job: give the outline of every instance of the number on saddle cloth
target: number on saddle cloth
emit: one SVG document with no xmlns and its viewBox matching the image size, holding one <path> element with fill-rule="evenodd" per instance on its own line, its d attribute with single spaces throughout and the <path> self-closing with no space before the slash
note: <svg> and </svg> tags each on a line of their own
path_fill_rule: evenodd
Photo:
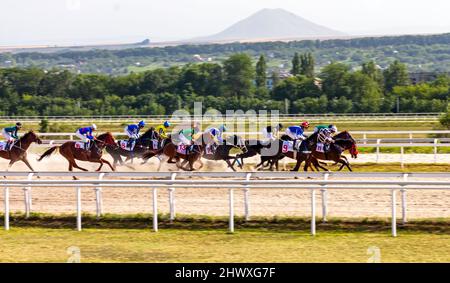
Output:
<svg viewBox="0 0 450 283">
<path fill-rule="evenodd" d="M 129 144 L 128 140 L 121 140 L 119 143 L 120 147 L 125 150 L 130 151 L 132 151 L 134 148 L 135 142 L 132 142 L 131 146 L 129 146 Z"/>
<path fill-rule="evenodd" d="M 187 147 L 189 147 L 183 144 L 181 144 L 177 146 L 177 153 L 181 154 L 186 155 L 187 151 Z"/>
<path fill-rule="evenodd" d="M 319 152 L 324 153 L 325 151 L 324 143 L 322 143 L 318 142 L 316 146 L 316 151 Z"/>
<path fill-rule="evenodd" d="M 1 143 L 0 141 L 0 151 L 6 151 L 7 149 L 7 142 L 2 141 Z"/>
<path fill-rule="evenodd" d="M 291 141 L 283 141 L 282 148 L 282 153 L 292 152 L 294 148 L 293 142 Z"/>
<path fill-rule="evenodd" d="M 159 141 L 155 139 L 153 140 L 152 141 L 152 149 L 155 150 L 159 149 Z"/>
</svg>

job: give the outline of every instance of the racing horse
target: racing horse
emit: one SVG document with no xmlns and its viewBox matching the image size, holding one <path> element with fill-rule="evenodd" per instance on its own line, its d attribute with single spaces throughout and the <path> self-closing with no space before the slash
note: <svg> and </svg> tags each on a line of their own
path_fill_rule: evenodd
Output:
<svg viewBox="0 0 450 283">
<path fill-rule="evenodd" d="M 157 152 L 149 152 L 143 155 L 144 163 L 153 156 L 157 155 L 160 161 L 158 171 L 160 171 L 162 164 L 167 157 L 167 161 L 174 160 L 178 168 L 187 171 L 194 171 L 194 163 L 198 161 L 200 163 L 200 167 L 196 170 L 200 170 L 204 165 L 201 159 L 205 149 L 206 145 L 210 145 L 214 143 L 209 133 L 202 133 L 200 137 L 195 141 L 192 150 L 188 150 L 189 146 L 185 146 L 186 148 L 184 153 L 178 152 L 178 146 L 173 142 L 171 138 L 166 140 L 165 144 L 163 148 Z M 188 163 L 189 168 L 183 167 Z M 180 164 L 181 159 L 183 159 L 182 163 Z"/>
<path fill-rule="evenodd" d="M 261 162 L 255 166 L 257 168 L 264 167 L 264 163 L 267 163 L 267 165 L 270 165 L 270 170 L 273 170 L 273 166 L 275 165 L 277 172 L 279 169 L 279 161 L 285 157 L 296 160 L 296 166 L 291 171 L 298 171 L 300 167 L 301 163 L 305 162 L 309 158 L 309 154 L 300 152 L 293 148 L 290 151 L 289 145 L 284 142 L 292 142 L 292 147 L 294 147 L 294 141 L 286 135 L 283 135 L 281 138 L 270 142 L 269 147 L 261 149 Z"/>
<path fill-rule="evenodd" d="M 38 161 L 42 161 L 44 158 L 49 156 L 58 149 L 62 156 L 63 156 L 68 160 L 69 164 L 69 171 L 73 171 L 73 167 L 79 169 L 83 171 L 88 171 L 88 170 L 77 165 L 76 160 L 98 163 L 100 163 L 100 165 L 96 171 L 100 171 L 105 162 L 114 172 L 115 169 L 110 162 L 102 158 L 103 153 L 103 149 L 108 145 L 116 145 L 114 138 L 110 132 L 108 132 L 98 136 L 92 142 L 94 143 L 90 150 L 85 150 L 84 147 L 80 148 L 77 147 L 77 142 L 73 141 L 68 141 L 60 146 L 55 146 L 51 148 L 46 151 L 39 157 Z"/>
<path fill-rule="evenodd" d="M 115 145 L 106 145 L 106 151 L 112 156 L 113 160 L 113 165 L 115 168 L 119 162 L 123 166 L 127 161 L 136 157 L 141 158 L 148 152 L 154 150 L 158 150 L 153 148 L 153 142 L 155 139 L 158 143 L 158 147 L 162 146 L 162 141 L 159 135 L 153 127 L 148 130 L 141 136 L 137 139 L 136 139 L 134 147 L 132 151 L 122 148 L 120 144 L 121 141 L 117 141 Z M 122 156 L 126 157 L 125 163 L 122 159 Z"/>
<path fill-rule="evenodd" d="M 346 150 L 349 150 L 352 158 L 357 158 L 358 152 L 356 142 L 353 138 L 348 131 L 344 131 L 333 137 L 334 143 L 331 143 L 328 152 L 321 152 L 317 151 L 317 143 L 315 139 L 311 149 L 311 154 L 306 162 L 305 167 L 305 172 L 307 167 L 312 163 L 317 170 L 322 169 L 326 171 L 330 171 L 328 169 L 320 165 L 320 162 L 317 160 L 331 160 L 335 162 L 335 164 L 342 164 L 338 170 L 338 172 L 342 170 L 345 165 L 348 169 L 348 170 L 352 172 L 350 164 L 347 158 L 341 154 Z"/>
<path fill-rule="evenodd" d="M 43 144 L 41 140 L 33 131 L 29 131 L 29 132 L 25 134 L 12 145 L 9 151 L 3 151 L 5 150 L 0 151 L 0 157 L 10 160 L 7 170 L 16 162 L 20 160 L 26 164 L 33 172 L 34 170 L 27 159 L 27 151 L 30 146 L 34 141 L 39 144 Z"/>
<path fill-rule="evenodd" d="M 203 158 L 210 160 L 215 160 L 217 161 L 222 160 L 226 162 L 229 168 L 230 168 L 234 171 L 236 171 L 233 165 L 230 161 L 230 159 L 238 160 L 236 156 L 230 156 L 231 149 L 236 148 L 240 150 L 245 153 L 247 150 L 245 143 L 242 138 L 236 135 L 233 135 L 228 137 L 224 140 L 223 144 L 217 145 L 215 149 L 212 153 L 206 152 L 204 153 Z M 239 166 L 242 170 L 242 164 L 239 163 Z"/>
</svg>

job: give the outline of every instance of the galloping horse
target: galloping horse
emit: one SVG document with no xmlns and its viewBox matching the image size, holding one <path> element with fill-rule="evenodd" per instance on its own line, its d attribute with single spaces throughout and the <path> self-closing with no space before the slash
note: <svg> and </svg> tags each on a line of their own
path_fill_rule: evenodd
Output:
<svg viewBox="0 0 450 283">
<path fill-rule="evenodd" d="M 24 135 L 16 142 L 11 147 L 10 151 L 0 151 L 0 157 L 10 160 L 8 167 L 8 169 L 17 161 L 21 161 L 25 163 L 33 172 L 34 170 L 30 164 L 27 159 L 27 151 L 31 144 L 31 143 L 35 142 L 42 145 L 42 141 L 39 138 L 33 131 L 30 131 Z"/>
<path fill-rule="evenodd" d="M 163 162 L 167 157 L 168 161 L 175 159 L 177 167 L 183 170 L 188 171 L 194 171 L 194 163 L 198 161 L 202 165 L 197 169 L 200 170 L 204 166 L 203 161 L 202 163 L 201 158 L 204 152 L 205 146 L 213 143 L 209 133 L 203 133 L 194 143 L 193 150 L 185 153 L 181 153 L 177 151 L 177 145 L 174 144 L 171 138 L 166 140 L 165 144 L 163 148 L 157 152 L 149 152 L 143 155 L 144 163 L 150 158 L 157 155 L 160 160 L 160 164 L 157 171 L 160 171 Z M 189 162 L 189 168 L 185 168 L 184 165 Z M 180 159 L 183 159 L 183 161 L 180 165 Z"/>
<path fill-rule="evenodd" d="M 236 135 L 232 135 L 227 138 L 222 144 L 218 145 L 213 153 L 204 153 L 203 158 L 210 160 L 215 160 L 217 161 L 222 160 L 226 162 L 228 166 L 234 171 L 236 171 L 233 165 L 235 164 L 230 162 L 230 158 L 231 159 L 237 160 L 237 157 L 229 155 L 231 149 L 234 148 L 240 149 L 244 154 L 247 150 L 245 143 L 242 138 Z M 239 166 L 242 170 L 242 164 L 239 164 Z"/>
<path fill-rule="evenodd" d="M 75 161 L 76 160 L 100 163 L 99 168 L 95 171 L 100 171 L 105 162 L 113 171 L 115 171 L 114 167 L 110 163 L 110 162 L 102 158 L 102 150 L 108 145 L 115 145 L 115 141 L 114 138 L 110 132 L 108 132 L 98 136 L 93 142 L 94 143 L 90 151 L 83 148 L 76 148 L 76 141 L 70 141 L 66 142 L 60 146 L 55 146 L 49 149 L 41 155 L 38 161 L 42 161 L 42 159 L 51 155 L 55 150 L 59 149 L 59 152 L 68 160 L 69 164 L 69 171 L 73 171 L 74 167 L 79 169 L 83 171 L 88 171 L 88 170 L 77 165 Z"/>
<path fill-rule="evenodd" d="M 269 143 L 267 148 L 263 148 L 260 153 L 261 155 L 261 162 L 256 165 L 256 169 L 262 166 L 264 167 L 264 163 L 267 163 L 267 165 L 270 165 L 270 170 L 272 170 L 274 165 L 275 165 L 277 172 L 279 169 L 279 161 L 285 157 L 296 160 L 297 162 L 295 168 L 291 171 L 298 171 L 301 163 L 307 160 L 310 154 L 303 153 L 296 150 L 289 150 L 289 148 L 284 148 L 285 144 L 283 142 L 288 141 L 294 142 L 290 138 L 286 136 L 282 136 L 281 139 L 274 140 Z"/>
<path fill-rule="evenodd" d="M 312 152 L 309 159 L 307 160 L 305 166 L 305 170 L 312 163 L 316 169 L 320 168 L 326 171 L 330 171 L 328 169 L 320 165 L 319 160 L 331 160 L 338 164 L 338 163 L 342 164 L 338 170 L 341 171 L 345 165 L 351 172 L 352 170 L 350 164 L 346 157 L 341 155 L 345 150 L 349 150 L 352 158 L 357 158 L 358 152 L 356 142 L 350 134 L 346 131 L 340 133 L 333 137 L 334 143 L 330 144 L 330 148 L 328 152 L 318 152 L 316 149 L 316 142 L 313 142 L 312 149 L 311 147 Z"/>
<path fill-rule="evenodd" d="M 117 164 L 124 165 L 124 162 L 121 157 L 122 156 L 126 157 L 125 162 L 136 157 L 141 158 L 148 152 L 153 150 L 153 140 L 157 140 L 159 145 L 162 141 L 159 135 L 153 127 L 148 130 L 141 136 L 135 141 L 135 145 L 132 151 L 124 149 L 119 145 L 120 141 L 117 141 L 116 145 L 107 145 L 106 150 L 113 158 L 113 165 L 115 168 Z"/>
</svg>

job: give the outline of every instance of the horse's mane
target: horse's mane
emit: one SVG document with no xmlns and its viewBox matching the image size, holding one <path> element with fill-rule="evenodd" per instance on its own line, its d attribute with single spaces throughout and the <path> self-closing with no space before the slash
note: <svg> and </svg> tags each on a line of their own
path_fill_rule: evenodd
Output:
<svg viewBox="0 0 450 283">
<path fill-rule="evenodd" d="M 20 139 L 20 140 L 25 138 L 32 134 L 36 135 L 35 134 L 33 130 L 31 130 L 29 131 L 23 135 Z"/>
<path fill-rule="evenodd" d="M 107 133 L 100 134 L 97 138 L 99 139 L 104 137 L 109 136 L 113 137 L 112 133 L 110 132 L 105 132 Z"/>
<path fill-rule="evenodd" d="M 150 128 L 146 131 L 145 132 L 140 138 L 146 138 L 150 136 L 151 134 L 155 132 L 155 128 L 153 127 Z"/>
</svg>

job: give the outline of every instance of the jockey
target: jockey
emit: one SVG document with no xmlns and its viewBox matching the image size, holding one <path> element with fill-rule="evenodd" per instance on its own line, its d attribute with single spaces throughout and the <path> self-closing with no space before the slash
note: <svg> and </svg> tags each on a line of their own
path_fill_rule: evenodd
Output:
<svg viewBox="0 0 450 283">
<path fill-rule="evenodd" d="M 223 144 L 223 133 L 228 130 L 227 129 L 225 125 L 222 125 L 218 128 L 213 127 L 207 129 L 206 132 L 210 133 L 217 145 L 218 144 Z"/>
<path fill-rule="evenodd" d="M 77 129 L 76 133 L 75 133 L 77 137 L 81 139 L 85 144 L 85 150 L 90 149 L 91 145 L 92 145 L 90 141 L 95 140 L 95 138 L 92 134 L 92 132 L 97 130 L 97 126 L 94 124 L 93 124 L 90 126 Z"/>
<path fill-rule="evenodd" d="M 325 129 L 329 129 L 332 133 L 333 134 L 337 133 L 337 127 L 331 124 L 332 125 L 325 126 L 327 125 L 319 125 L 314 128 L 314 133 L 318 133 L 320 130 Z"/>
<path fill-rule="evenodd" d="M 326 127 L 328 128 L 323 128 L 319 130 L 318 135 L 318 142 L 323 143 L 324 145 L 324 151 L 326 152 L 329 150 L 330 144 L 334 143 L 332 136 L 333 129 Z"/>
<path fill-rule="evenodd" d="M 279 131 L 283 129 L 283 126 L 280 122 L 278 125 L 274 127 L 270 125 L 264 128 L 262 132 L 263 134 L 264 139 L 269 140 L 267 141 L 272 141 L 276 140 Z"/>
<path fill-rule="evenodd" d="M 200 132 L 200 128 L 198 123 L 194 123 L 196 124 L 192 124 L 190 128 L 180 130 L 178 134 L 178 138 L 180 139 L 181 143 L 187 146 L 189 146 L 187 151 L 191 151 L 193 148 L 193 136 Z"/>
<path fill-rule="evenodd" d="M 300 140 L 302 141 L 298 149 L 304 153 L 308 153 L 307 148 L 307 143 L 303 141 L 305 141 L 307 137 L 304 134 L 304 130 L 308 128 L 309 128 L 309 122 L 305 121 L 306 122 L 302 122 L 300 126 L 292 126 L 287 128 L 286 131 L 286 135 L 288 135 L 293 141 L 294 139 L 294 144 L 295 146 L 295 141 Z"/>
<path fill-rule="evenodd" d="M 171 125 L 169 121 L 165 121 L 163 124 L 156 127 L 155 130 L 159 135 L 162 139 L 166 139 L 168 138 L 167 133 L 169 129 L 167 128 L 171 127 Z"/>
<path fill-rule="evenodd" d="M 5 150 L 9 150 L 14 141 L 18 139 L 18 129 L 19 131 L 22 127 L 22 123 L 18 122 L 13 126 L 4 128 L 2 131 L 2 134 L 5 138 L 7 142 Z"/>
<path fill-rule="evenodd" d="M 131 149 L 134 145 L 135 141 L 139 138 L 140 134 L 139 133 L 141 129 L 145 127 L 145 123 L 144 121 L 140 121 L 136 126 L 136 124 L 132 124 L 128 125 L 124 128 L 125 133 L 128 137 L 129 138 L 128 143 L 128 147 Z"/>
</svg>

